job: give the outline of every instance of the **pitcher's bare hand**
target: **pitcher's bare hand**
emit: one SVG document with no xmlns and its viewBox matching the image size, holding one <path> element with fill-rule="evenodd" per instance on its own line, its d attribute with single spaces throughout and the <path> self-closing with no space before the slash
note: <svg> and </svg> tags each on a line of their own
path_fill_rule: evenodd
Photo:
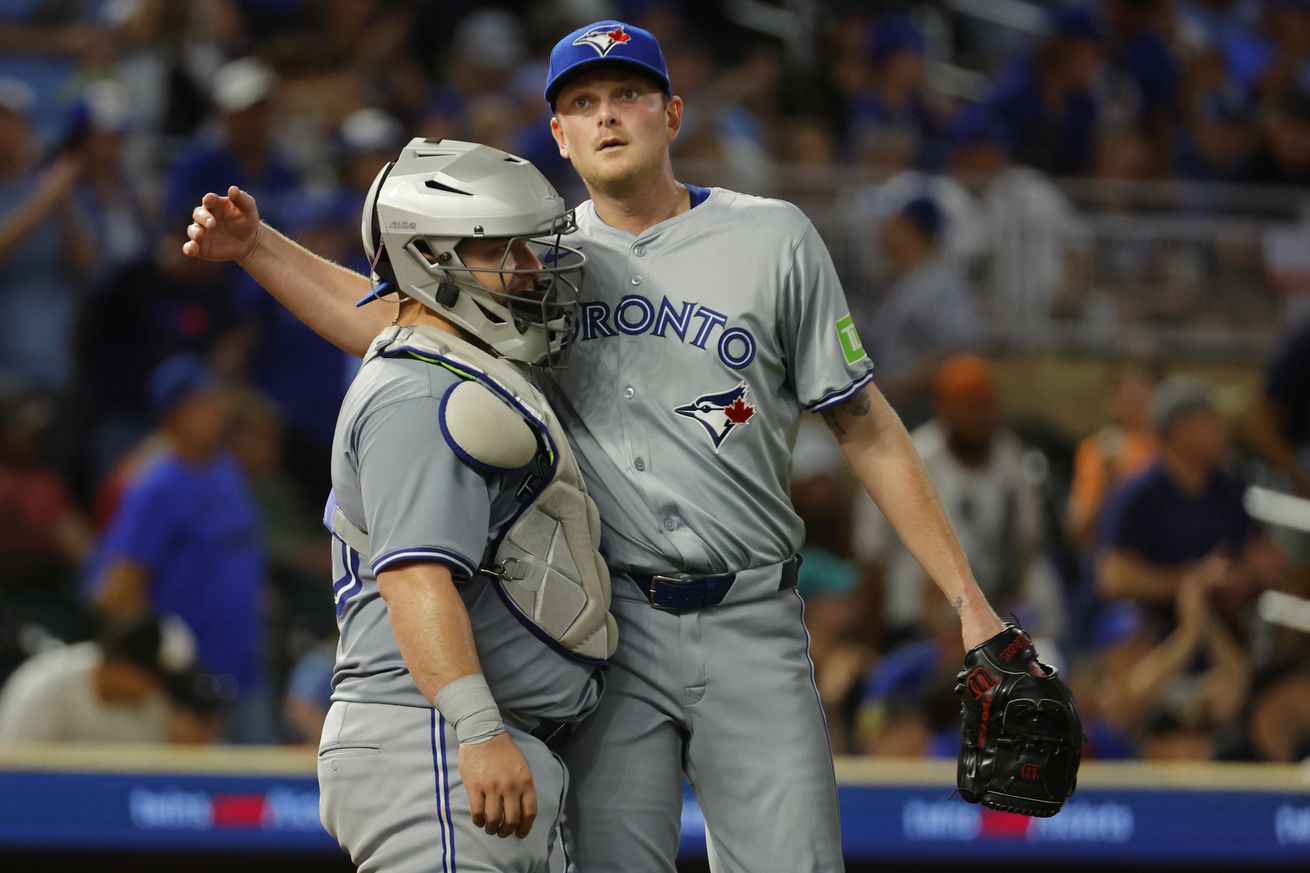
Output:
<svg viewBox="0 0 1310 873">
<path fill-rule="evenodd" d="M 236 186 L 231 186 L 225 196 L 207 192 L 201 203 L 192 213 L 193 222 L 187 228 L 188 241 L 183 246 L 183 254 L 212 261 L 235 261 L 242 265 L 257 247 L 262 230 L 257 204 L 253 196 Z"/>
</svg>

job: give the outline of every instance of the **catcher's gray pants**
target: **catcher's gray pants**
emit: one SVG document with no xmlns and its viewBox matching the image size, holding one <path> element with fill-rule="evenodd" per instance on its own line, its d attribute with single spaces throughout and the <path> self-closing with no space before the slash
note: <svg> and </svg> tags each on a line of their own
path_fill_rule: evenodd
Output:
<svg viewBox="0 0 1310 873">
<path fill-rule="evenodd" d="M 572 779 L 565 828 L 578 873 L 672 873 L 679 844 L 683 773 L 690 780 L 714 841 L 720 869 L 728 873 L 831 873 L 843 870 L 835 783 L 830 746 L 814 683 L 799 595 L 793 590 L 777 591 L 780 569 L 774 566 L 763 579 L 740 578 L 723 605 L 679 614 L 653 609 L 629 578 L 615 573 L 613 608 L 622 634 L 599 708 L 560 746 Z"/>
<path fill-rule="evenodd" d="M 531 767 L 538 803 L 538 818 L 526 839 L 492 837 L 473 825 L 458 766 L 458 744 L 453 730 L 434 709 L 393 705 L 337 702 L 328 711 L 318 755 L 321 823 L 336 839 L 362 873 L 547 873 L 550 852 L 557 840 L 561 805 L 567 781 L 563 764 L 542 742 L 513 727 L 508 729 Z"/>
</svg>

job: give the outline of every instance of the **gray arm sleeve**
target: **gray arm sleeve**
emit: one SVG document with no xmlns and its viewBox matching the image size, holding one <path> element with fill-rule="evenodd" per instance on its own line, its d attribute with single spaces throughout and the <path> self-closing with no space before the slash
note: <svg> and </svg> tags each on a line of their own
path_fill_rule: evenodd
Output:
<svg viewBox="0 0 1310 873">
<path fill-rule="evenodd" d="M 438 398 L 424 397 L 403 400 L 379 408 L 360 419 L 356 440 L 361 494 L 372 553 L 370 559 L 375 575 L 392 563 L 410 560 L 434 560 L 449 565 L 456 580 L 472 577 L 487 547 L 491 498 L 487 480 L 458 459 L 440 432 Z"/>
<path fill-rule="evenodd" d="M 812 223 L 807 221 L 803 236 L 792 253 L 792 263 L 782 290 L 782 339 L 791 367 L 794 384 L 801 405 L 816 411 L 848 399 L 872 379 L 873 365 L 864 350 L 850 315 L 848 305 L 829 252 Z"/>
</svg>

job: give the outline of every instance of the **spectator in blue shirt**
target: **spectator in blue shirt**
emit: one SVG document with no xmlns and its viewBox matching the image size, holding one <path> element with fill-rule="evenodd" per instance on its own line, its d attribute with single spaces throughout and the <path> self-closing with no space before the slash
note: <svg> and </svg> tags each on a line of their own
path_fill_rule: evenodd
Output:
<svg viewBox="0 0 1310 873">
<path fill-rule="evenodd" d="M 1223 471 L 1230 450 L 1227 423 L 1216 409 L 1207 384 L 1194 378 L 1174 377 L 1161 384 L 1152 400 L 1152 417 L 1160 447 L 1160 460 L 1112 496 L 1102 520 L 1098 586 L 1103 598 L 1126 598 L 1151 607 L 1169 624 L 1175 599 L 1184 582 L 1194 581 L 1209 592 L 1223 612 L 1249 598 L 1255 589 L 1272 581 L 1279 571 L 1278 557 L 1257 530 L 1242 504 L 1243 485 Z"/>
<path fill-rule="evenodd" d="M 985 113 L 1007 127 L 1007 139 L 1016 144 L 1015 160 L 1055 174 L 1066 175 L 1087 172 L 1094 156 L 1096 132 L 1101 110 L 1093 88 L 1104 67 L 1104 32 L 1102 23 L 1090 10 L 1078 7 L 1061 7 L 1053 14 L 1050 31 L 1030 56 L 1021 59 L 996 78 L 991 95 L 984 101 Z"/>
<path fill-rule="evenodd" d="M 1109 0 L 1105 7 L 1112 38 L 1109 61 L 1112 79 L 1121 92 L 1120 108 L 1121 120 L 1138 128 L 1151 144 L 1156 158 L 1154 169 L 1158 170 L 1167 165 L 1170 127 L 1175 118 L 1180 76 L 1177 54 L 1170 45 L 1174 27 L 1172 3 L 1161 0 Z"/>
<path fill-rule="evenodd" d="M 220 117 L 217 129 L 200 136 L 189 145 L 171 168 L 165 198 L 165 216 L 174 221 L 189 215 L 194 205 L 210 190 L 225 194 L 228 186 L 233 184 L 258 195 L 264 217 L 275 224 L 281 218 L 285 202 L 299 185 L 298 174 L 274 144 L 272 136 L 272 101 L 278 82 L 274 73 L 262 63 L 252 58 L 242 58 L 226 64 L 214 76 L 211 97 Z"/>
<path fill-rule="evenodd" d="M 925 44 L 923 34 L 905 16 L 893 15 L 876 21 L 868 52 L 874 75 L 869 87 L 852 96 L 849 110 L 852 130 L 864 125 L 905 128 L 914 132 L 920 144 L 919 164 L 930 168 L 939 166 L 944 158 L 941 120 L 927 100 L 925 92 Z"/>
<path fill-rule="evenodd" d="M 68 389 L 72 373 L 67 349 L 83 289 L 83 252 L 74 215 L 74 192 L 84 168 L 80 155 L 66 150 L 52 156 L 44 165 L 38 164 L 39 150 L 33 126 L 34 90 L 22 80 L 0 77 L 0 371 L 11 370 L 31 386 L 57 393 Z"/>
<path fill-rule="evenodd" d="M 236 682 L 240 703 L 256 701 L 260 683 L 260 655 L 263 624 L 259 601 L 265 577 L 265 556 L 257 510 L 240 471 L 224 445 L 231 409 L 228 391 L 205 363 L 192 356 L 177 356 L 162 363 L 150 377 L 150 391 L 169 445 L 132 483 L 106 533 L 91 581 L 98 605 L 108 617 L 127 618 L 149 612 L 177 615 L 191 630 L 196 640 L 197 660 L 207 671 L 229 675 Z M 232 731 L 232 739 L 269 739 L 239 715 Z"/>
<path fill-rule="evenodd" d="M 1197 95 L 1189 112 L 1186 127 L 1180 130 L 1176 138 L 1175 169 L 1181 177 L 1198 181 L 1215 182 L 1243 182 L 1250 176 L 1257 138 L 1256 113 L 1246 96 L 1233 87 L 1223 87 Z"/>
</svg>

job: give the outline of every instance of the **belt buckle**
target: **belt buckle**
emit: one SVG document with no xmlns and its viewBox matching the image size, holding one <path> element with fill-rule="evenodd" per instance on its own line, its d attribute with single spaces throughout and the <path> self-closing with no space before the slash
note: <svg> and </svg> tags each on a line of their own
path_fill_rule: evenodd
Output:
<svg viewBox="0 0 1310 873">
<path fill-rule="evenodd" d="M 681 608 L 660 605 L 656 601 L 656 595 L 655 591 L 657 583 L 663 582 L 675 585 L 685 585 L 695 580 L 691 573 L 671 574 L 651 574 L 647 593 L 649 601 L 653 608 L 663 611 L 675 613 L 681 612 Z"/>
</svg>

